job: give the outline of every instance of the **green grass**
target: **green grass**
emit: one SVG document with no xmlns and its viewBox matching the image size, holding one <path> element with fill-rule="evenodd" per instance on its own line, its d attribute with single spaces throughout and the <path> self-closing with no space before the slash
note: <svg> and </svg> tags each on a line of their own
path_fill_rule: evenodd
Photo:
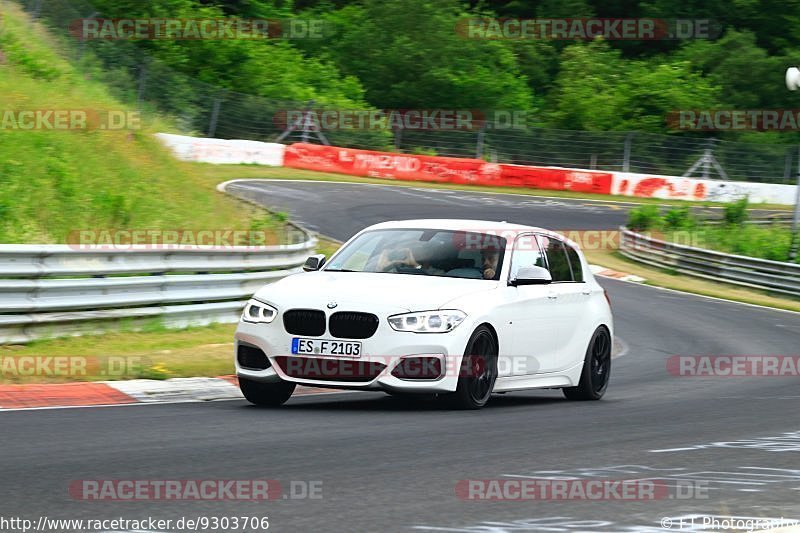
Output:
<svg viewBox="0 0 800 533">
<path fill-rule="evenodd" d="M 627 226 L 639 232 L 649 233 L 656 238 L 690 246 L 718 251 L 726 253 L 784 262 L 789 261 L 792 236 L 792 232 L 790 227 L 776 223 L 765 225 L 747 224 L 747 200 L 743 199 L 724 205 L 724 220 L 719 223 L 709 223 L 699 220 L 685 207 L 673 207 L 663 214 L 654 206 L 640 206 L 631 210 L 628 217 Z M 800 264 L 800 256 L 795 261 Z"/>
<path fill-rule="evenodd" d="M 212 185 L 196 176 L 193 165 L 176 161 L 152 134 L 171 128 L 157 117 L 141 116 L 141 129 L 110 131 L 97 129 L 69 130 L 0 129 L 0 243 L 64 243 L 71 232 L 86 229 L 250 229 L 250 218 L 258 210 L 215 191 Z M 0 36 L 0 111 L 20 112 L 30 110 L 90 110 L 135 112 L 112 97 L 104 85 L 82 76 L 59 53 L 53 37 L 21 11 L 16 4 L 0 0 L 3 19 Z"/>
<path fill-rule="evenodd" d="M 778 261 L 788 261 L 792 234 L 791 229 L 787 227 L 774 225 L 765 227 L 752 225 L 736 226 L 719 225 L 697 228 L 695 241 L 702 247 L 727 253 Z M 800 256 L 794 261 L 800 264 Z"/>
<path fill-rule="evenodd" d="M 328 259 L 340 248 L 342 243 L 336 240 L 323 236 L 318 237 L 319 240 L 317 248 L 317 253 L 325 254 Z"/>
<path fill-rule="evenodd" d="M 80 375 L 24 375 L 11 371 L 20 366 L 7 363 L 0 365 L 0 383 L 29 383 L 112 380 L 145 378 L 152 379 L 165 379 L 174 377 L 213 376 L 229 375 L 234 372 L 233 357 L 233 335 L 236 324 L 218 324 L 202 327 L 182 329 L 165 329 L 154 323 L 153 327 L 145 328 L 141 331 L 117 331 L 104 334 L 35 341 L 25 345 L 12 345 L 0 346 L 0 361 L 10 358 L 37 357 L 79 357 L 88 359 L 87 373 Z M 91 369 L 104 369 L 110 360 L 116 361 L 115 372 L 102 374 Z"/>
</svg>

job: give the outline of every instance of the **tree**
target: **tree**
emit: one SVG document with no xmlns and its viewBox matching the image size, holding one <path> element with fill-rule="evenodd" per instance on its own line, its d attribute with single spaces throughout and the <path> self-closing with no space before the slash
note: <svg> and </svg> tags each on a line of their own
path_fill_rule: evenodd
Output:
<svg viewBox="0 0 800 533">
<path fill-rule="evenodd" d="M 623 130 L 666 131 L 668 114 L 677 110 L 713 107 L 718 100 L 718 90 L 705 78 L 693 71 L 688 61 L 623 60 L 618 50 L 611 49 L 607 43 L 597 40 L 587 45 L 579 44 L 568 47 L 562 56 L 561 68 L 552 93 L 548 96 L 551 110 L 549 118 L 553 125 L 569 129 L 582 129 L 600 131 Z"/>
<path fill-rule="evenodd" d="M 476 16 L 463 10 L 455 0 L 366 0 L 363 5 L 352 4 L 329 16 L 328 20 L 336 25 L 337 31 L 326 45 L 328 55 L 344 73 L 358 78 L 364 86 L 367 100 L 378 108 L 433 108 L 532 109 L 533 99 L 510 45 L 500 41 L 468 39 L 455 30 L 460 19 Z M 305 47 L 319 47 L 322 43 L 304 43 Z"/>
</svg>

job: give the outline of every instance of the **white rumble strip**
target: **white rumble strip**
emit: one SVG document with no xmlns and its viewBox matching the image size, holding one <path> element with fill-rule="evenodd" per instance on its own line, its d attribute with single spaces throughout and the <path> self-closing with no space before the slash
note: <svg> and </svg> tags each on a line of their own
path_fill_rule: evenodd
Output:
<svg viewBox="0 0 800 533">
<path fill-rule="evenodd" d="M 242 394 L 237 386 L 227 380 L 220 378 L 191 377 L 193 378 L 175 378 L 164 380 L 152 380 L 142 379 L 119 381 L 109 381 L 105 384 L 144 403 L 159 402 L 205 401 L 242 398 Z"/>
<path fill-rule="evenodd" d="M 617 271 L 598 265 L 589 264 L 589 268 L 592 273 L 599 276 L 617 279 L 631 282 L 642 283 L 646 281 L 646 279 L 642 277 Z"/>
</svg>

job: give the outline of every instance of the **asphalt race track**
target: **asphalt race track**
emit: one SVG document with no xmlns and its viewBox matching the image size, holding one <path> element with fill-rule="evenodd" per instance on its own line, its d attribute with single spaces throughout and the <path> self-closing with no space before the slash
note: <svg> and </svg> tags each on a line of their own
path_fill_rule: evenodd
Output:
<svg viewBox="0 0 800 533">
<path fill-rule="evenodd" d="M 583 230 L 594 229 L 616 229 L 625 222 L 627 205 L 620 204 L 502 194 L 465 192 L 455 190 L 329 182 L 241 180 L 230 184 L 226 189 L 232 195 L 248 198 L 268 207 L 288 212 L 293 220 L 310 229 L 340 240 L 344 240 L 366 226 L 386 220 L 429 218 L 470 218 L 521 223 L 544 226 L 555 229 Z"/>
<path fill-rule="evenodd" d="M 558 391 L 511 393 L 493 398 L 488 407 L 477 412 L 452 412 L 429 402 L 412 402 L 378 393 L 341 393 L 293 398 L 280 410 L 254 408 L 243 401 L 1 412 L 0 499 L 4 514 L 69 518 L 240 516 L 269 517 L 270 531 L 434 531 L 663 532 L 662 520 L 675 531 L 698 531 L 703 516 L 800 519 L 800 391 L 797 377 L 700 378 L 674 376 L 667 371 L 667 359 L 675 355 L 756 355 L 799 354 L 800 314 L 775 311 L 602 279 L 611 296 L 618 336 L 625 348 L 614 361 L 610 389 L 602 402 L 568 403 Z M 247 195 L 290 213 L 305 225 L 339 239 L 379 220 L 424 217 L 465 217 L 537 224 L 558 229 L 612 229 L 624 221 L 624 208 L 579 201 L 389 187 L 297 182 L 249 182 Z M 284 488 L 321 481 L 321 499 L 280 499 L 268 502 L 121 502 L 73 500 L 67 491 L 71 481 L 85 479 L 254 479 L 278 479 Z M 455 494 L 459 480 L 521 479 L 526 476 L 586 479 L 662 479 L 671 489 L 663 499 L 634 501 L 464 501 Z M 239 183 L 229 189 L 244 195 Z M 702 491 L 687 495 L 688 487 Z"/>
</svg>

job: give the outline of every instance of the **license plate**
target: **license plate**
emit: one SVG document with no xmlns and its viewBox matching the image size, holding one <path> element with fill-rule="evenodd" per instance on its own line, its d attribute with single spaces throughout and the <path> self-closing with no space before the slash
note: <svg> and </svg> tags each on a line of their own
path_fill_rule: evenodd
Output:
<svg viewBox="0 0 800 533">
<path fill-rule="evenodd" d="M 361 342 L 343 341 L 328 339 L 292 338 L 291 354 L 302 355 L 314 355 L 344 357 L 360 357 L 361 353 Z"/>
</svg>

